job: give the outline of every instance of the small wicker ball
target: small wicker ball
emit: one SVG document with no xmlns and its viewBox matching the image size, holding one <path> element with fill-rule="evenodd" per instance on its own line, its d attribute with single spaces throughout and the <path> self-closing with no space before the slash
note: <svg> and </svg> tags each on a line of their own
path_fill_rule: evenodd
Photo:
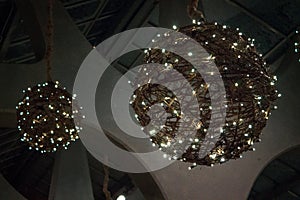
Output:
<svg viewBox="0 0 300 200">
<path fill-rule="evenodd" d="M 34 149 L 43 153 L 56 151 L 60 148 L 67 148 L 69 144 L 79 138 L 78 133 L 81 128 L 79 124 L 75 124 L 73 119 L 75 115 L 79 114 L 79 109 L 73 112 L 72 109 L 72 96 L 64 89 L 60 87 L 58 82 L 47 81 L 47 82 L 33 87 L 23 91 L 24 95 L 23 99 L 21 100 L 16 108 L 17 112 L 18 128 L 22 135 L 21 140 L 29 144 L 29 149 Z"/>
</svg>

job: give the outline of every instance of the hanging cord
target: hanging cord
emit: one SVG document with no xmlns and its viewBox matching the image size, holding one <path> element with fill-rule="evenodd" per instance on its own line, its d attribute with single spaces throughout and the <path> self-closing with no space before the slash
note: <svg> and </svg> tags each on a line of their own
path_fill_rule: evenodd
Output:
<svg viewBox="0 0 300 200">
<path fill-rule="evenodd" d="M 205 20 L 205 18 L 203 12 L 199 10 L 198 9 L 199 0 L 190 0 L 190 2 L 187 7 L 187 12 L 189 16 L 192 20 L 198 20 L 202 22 L 206 21 Z"/>
<path fill-rule="evenodd" d="M 47 81 L 52 81 L 51 73 L 52 67 L 52 62 L 51 62 L 53 51 L 53 34 L 54 30 L 53 19 L 53 1 L 55 0 L 48 0 L 48 19 L 46 36 L 47 42 L 46 59 L 46 65 L 47 77 Z"/>
<path fill-rule="evenodd" d="M 103 163 L 104 172 L 104 176 L 103 187 L 103 191 L 106 197 L 106 200 L 112 200 L 110 191 L 108 190 L 109 176 L 109 168 L 105 165 Z"/>
</svg>

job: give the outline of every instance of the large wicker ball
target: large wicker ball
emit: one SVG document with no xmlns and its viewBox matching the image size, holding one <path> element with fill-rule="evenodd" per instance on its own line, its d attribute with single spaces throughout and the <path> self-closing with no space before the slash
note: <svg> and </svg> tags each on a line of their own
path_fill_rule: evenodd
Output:
<svg viewBox="0 0 300 200">
<path fill-rule="evenodd" d="M 197 133 L 194 138 L 190 138 L 192 142 L 189 147 L 185 148 L 184 152 L 180 149 L 176 149 L 176 145 L 166 145 L 173 142 L 173 138 L 179 134 L 183 139 L 188 137 L 186 133 L 177 131 L 180 125 L 179 120 L 181 118 L 180 107 L 171 91 L 155 84 L 147 83 L 147 80 L 151 80 L 154 75 L 163 75 L 165 70 L 161 70 L 157 71 L 155 67 L 149 71 L 141 70 L 138 75 L 138 79 L 142 78 L 146 80 L 144 85 L 135 90 L 134 97 L 131 104 L 141 125 L 146 126 L 150 120 L 147 113 L 151 106 L 155 104 L 160 103 L 169 114 L 166 122 L 163 127 L 155 127 L 158 131 L 154 134 L 149 133 L 150 129 L 144 131 L 150 134 L 152 142 L 166 152 L 171 159 L 175 159 L 191 163 L 195 166 L 198 165 L 212 165 L 218 163 L 223 163 L 231 159 L 235 159 L 240 158 L 242 153 L 249 150 L 254 150 L 253 144 L 259 141 L 262 130 L 265 126 L 272 109 L 277 107 L 273 104 L 279 95 L 274 85 L 277 78 L 269 72 L 268 66 L 261 56 L 256 50 L 252 39 L 246 37 L 237 30 L 214 23 L 208 23 L 206 22 L 187 26 L 179 29 L 178 31 L 192 38 L 202 45 L 210 55 L 209 59 L 214 61 L 223 79 L 226 92 L 226 114 L 224 127 L 220 127 L 221 135 L 218 141 L 210 153 L 203 157 L 199 157 L 199 150 L 206 135 L 210 120 L 211 114 L 211 102 L 208 89 L 210 85 L 204 81 L 200 73 L 187 61 L 173 53 L 159 49 L 153 48 L 147 51 L 145 57 L 145 63 L 155 63 L 166 64 L 166 71 L 170 68 L 172 68 L 181 73 L 194 89 L 193 95 L 196 95 L 200 110 L 200 122 L 191 120 L 190 127 L 185 127 L 188 129 L 196 129 Z M 168 43 L 168 33 L 155 39 L 154 42 L 161 43 Z M 185 43 L 185 38 L 180 38 L 177 42 L 179 46 Z M 179 156 L 177 152 L 181 152 Z"/>
</svg>

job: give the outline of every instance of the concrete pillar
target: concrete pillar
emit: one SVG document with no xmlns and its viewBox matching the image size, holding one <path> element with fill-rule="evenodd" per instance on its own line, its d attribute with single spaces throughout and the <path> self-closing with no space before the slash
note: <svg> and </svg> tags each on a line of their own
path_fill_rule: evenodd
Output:
<svg viewBox="0 0 300 200">
<path fill-rule="evenodd" d="M 58 152 L 56 156 L 54 168 L 52 174 L 52 179 L 49 196 L 49 200 L 67 200 L 65 199 L 80 200 L 84 199 L 87 200 L 94 200 L 91 181 L 90 176 L 89 168 L 86 151 L 81 142 L 77 141 L 76 143 L 72 144 L 68 150 L 62 150 Z"/>
</svg>

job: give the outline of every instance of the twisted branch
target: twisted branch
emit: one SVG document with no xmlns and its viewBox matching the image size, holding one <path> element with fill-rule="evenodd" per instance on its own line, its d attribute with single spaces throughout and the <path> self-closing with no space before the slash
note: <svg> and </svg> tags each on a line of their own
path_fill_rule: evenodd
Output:
<svg viewBox="0 0 300 200">
<path fill-rule="evenodd" d="M 108 190 L 109 176 L 109 168 L 105 165 L 103 163 L 104 175 L 105 175 L 104 178 L 103 187 L 103 191 L 106 197 L 106 200 L 112 200 L 110 191 Z"/>
<path fill-rule="evenodd" d="M 199 0 L 190 0 L 190 2 L 187 7 L 187 12 L 190 18 L 194 20 L 205 21 L 204 13 L 199 10 L 198 9 Z"/>
<path fill-rule="evenodd" d="M 53 17 L 53 6 L 54 0 L 48 0 L 48 8 L 47 6 L 48 12 L 48 19 L 46 37 L 47 41 L 46 58 L 46 65 L 47 81 L 52 81 L 51 72 L 52 68 L 52 64 L 51 60 L 53 52 L 53 34 L 54 30 Z"/>
</svg>

